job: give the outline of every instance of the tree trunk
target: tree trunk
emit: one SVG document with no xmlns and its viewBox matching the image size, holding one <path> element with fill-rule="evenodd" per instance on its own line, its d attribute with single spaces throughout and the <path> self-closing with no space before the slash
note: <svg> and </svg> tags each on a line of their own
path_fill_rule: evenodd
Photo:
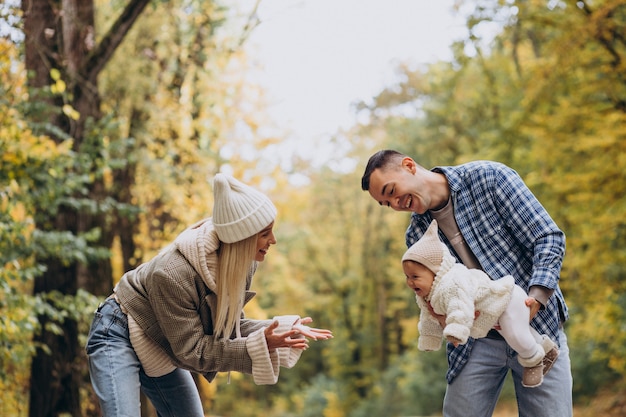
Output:
<svg viewBox="0 0 626 417">
<path fill-rule="evenodd" d="M 71 93 L 71 106 L 81 114 L 77 121 L 63 115 L 53 117 L 39 116 L 73 138 L 74 152 L 98 155 L 101 148 L 100 138 L 91 138 L 85 132 L 87 120 L 97 122 L 100 118 L 100 99 L 97 83 L 98 75 L 150 0 L 130 0 L 123 12 L 99 44 L 95 45 L 94 0 L 23 0 L 26 69 L 32 75 L 28 81 L 31 88 L 41 88 L 51 84 L 50 69 L 59 70 Z M 60 336 L 46 329 L 49 318 L 40 317 L 42 330 L 34 342 L 49 349 L 38 348 L 31 367 L 29 416 L 34 417 L 52 417 L 63 413 L 76 417 L 81 416 L 79 389 L 86 367 L 78 340 L 78 325 L 71 319 L 57 324 L 63 330 Z M 74 296 L 79 287 L 97 295 L 107 295 L 113 290 L 110 259 L 103 259 L 86 265 L 78 264 L 65 265 L 55 258 L 45 260 L 47 271 L 35 279 L 34 294 L 46 294 L 53 291 Z M 77 234 L 97 228 L 102 232 L 97 246 L 110 249 L 114 234 L 112 230 L 116 220 L 109 223 L 102 212 L 90 213 L 81 212 L 69 207 L 61 207 L 55 217 L 40 221 L 37 227 L 41 230 L 67 231 Z M 96 203 L 103 201 L 109 194 L 98 174 L 90 187 L 89 198 Z M 59 99 L 50 103 L 59 106 L 63 103 Z M 93 163 L 94 174 L 98 164 Z M 58 142 L 64 138 L 54 137 Z M 41 100 L 35 94 L 34 100 Z"/>
</svg>

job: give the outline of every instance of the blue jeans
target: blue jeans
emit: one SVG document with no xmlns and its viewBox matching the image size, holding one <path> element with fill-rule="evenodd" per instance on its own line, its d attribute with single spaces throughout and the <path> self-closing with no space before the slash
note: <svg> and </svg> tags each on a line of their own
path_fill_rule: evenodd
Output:
<svg viewBox="0 0 626 417">
<path fill-rule="evenodd" d="M 159 417 L 172 417 L 176 416 L 203 417 L 204 415 L 200 398 L 194 381 L 189 371 L 178 369 L 162 377 L 150 377 L 145 374 L 132 346 L 129 337 L 127 317 L 114 299 L 107 299 L 96 311 L 88 337 L 86 348 L 92 385 L 99 401 L 103 417 L 140 417 L 140 389 L 154 405 Z"/>
<path fill-rule="evenodd" d="M 502 340 L 483 338 L 476 340 L 468 362 L 456 378 L 448 385 L 444 400 L 443 413 L 444 417 L 488 417 L 492 415 L 507 374 L 510 368 L 512 373 L 520 417 L 573 417 L 572 394 L 572 379 L 568 345 L 565 333 L 561 330 L 559 334 L 560 352 L 558 359 L 539 387 L 531 388 L 523 387 L 521 382 L 523 369 L 517 359 L 515 352 Z"/>
</svg>

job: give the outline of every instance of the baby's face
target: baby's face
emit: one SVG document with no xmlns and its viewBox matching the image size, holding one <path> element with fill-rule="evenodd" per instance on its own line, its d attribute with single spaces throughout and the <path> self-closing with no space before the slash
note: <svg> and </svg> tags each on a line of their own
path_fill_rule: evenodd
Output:
<svg viewBox="0 0 626 417">
<path fill-rule="evenodd" d="M 419 263 L 412 261 L 404 261 L 402 264 L 406 279 L 407 286 L 413 290 L 415 294 L 423 298 L 429 294 L 434 280 L 435 274 L 430 269 Z"/>
</svg>

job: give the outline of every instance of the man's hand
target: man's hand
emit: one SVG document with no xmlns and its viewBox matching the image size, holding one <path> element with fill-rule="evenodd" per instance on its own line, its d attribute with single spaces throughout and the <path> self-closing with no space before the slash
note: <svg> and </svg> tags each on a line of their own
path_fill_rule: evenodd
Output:
<svg viewBox="0 0 626 417">
<path fill-rule="evenodd" d="M 439 323 L 442 328 L 446 328 L 446 315 L 441 315 L 436 313 L 430 303 L 431 302 L 427 302 L 427 307 L 430 313 Z M 474 320 L 476 320 L 480 315 L 480 311 L 476 310 L 474 314 Z"/>
<path fill-rule="evenodd" d="M 325 340 L 333 337 L 332 332 L 326 329 L 312 328 L 305 325 L 313 321 L 310 317 L 306 317 L 297 320 L 292 327 L 292 330 L 297 330 L 298 334 L 310 338 L 314 340 Z"/>
<path fill-rule="evenodd" d="M 444 315 L 437 314 L 434 310 L 430 303 L 431 302 L 427 302 L 427 307 L 430 313 L 439 323 L 442 328 L 445 328 L 446 324 L 446 316 Z"/>
<path fill-rule="evenodd" d="M 527 297 L 525 301 L 525 305 L 530 308 L 530 312 L 529 321 L 533 319 L 540 309 L 541 307 L 541 303 L 540 303 L 533 297 Z"/>
</svg>

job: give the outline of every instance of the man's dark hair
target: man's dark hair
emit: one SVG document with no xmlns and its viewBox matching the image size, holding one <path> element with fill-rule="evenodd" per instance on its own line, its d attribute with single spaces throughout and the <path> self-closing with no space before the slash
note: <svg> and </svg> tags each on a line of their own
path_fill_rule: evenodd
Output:
<svg viewBox="0 0 626 417">
<path fill-rule="evenodd" d="M 380 168 L 380 169 L 384 169 L 392 163 L 398 160 L 406 157 L 406 155 L 397 151 L 390 149 L 384 149 L 373 154 L 368 161 L 361 179 L 361 188 L 364 192 L 370 189 L 370 178 L 373 172 Z"/>
<path fill-rule="evenodd" d="M 385 149 L 377 152 L 370 157 L 367 164 L 361 181 L 362 185 L 362 190 L 366 191 L 369 190 L 370 184 L 370 178 L 372 173 L 377 169 L 383 169 L 392 162 L 396 160 L 404 158 L 406 155 L 394 150 Z"/>
</svg>

